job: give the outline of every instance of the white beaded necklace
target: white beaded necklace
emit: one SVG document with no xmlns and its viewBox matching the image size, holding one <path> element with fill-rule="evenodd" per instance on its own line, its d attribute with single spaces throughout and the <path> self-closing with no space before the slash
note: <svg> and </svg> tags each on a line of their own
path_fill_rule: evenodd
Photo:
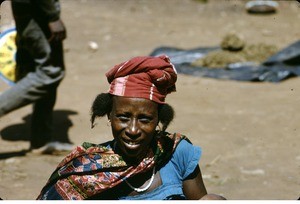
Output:
<svg viewBox="0 0 300 204">
<path fill-rule="evenodd" d="M 149 188 L 153 182 L 155 173 L 155 166 L 153 169 L 153 172 L 150 180 L 148 184 L 143 188 L 137 188 L 133 187 L 125 178 L 125 181 L 130 188 L 139 193 L 143 192 L 149 189 Z"/>
</svg>

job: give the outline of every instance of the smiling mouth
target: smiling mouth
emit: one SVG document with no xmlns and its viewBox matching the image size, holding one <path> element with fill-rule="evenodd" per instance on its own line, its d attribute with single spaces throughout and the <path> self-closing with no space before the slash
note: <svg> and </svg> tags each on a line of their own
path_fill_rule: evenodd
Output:
<svg viewBox="0 0 300 204">
<path fill-rule="evenodd" d="M 123 142 L 128 149 L 135 149 L 139 147 L 140 145 L 141 144 L 136 142 L 125 140 L 123 140 Z"/>
</svg>

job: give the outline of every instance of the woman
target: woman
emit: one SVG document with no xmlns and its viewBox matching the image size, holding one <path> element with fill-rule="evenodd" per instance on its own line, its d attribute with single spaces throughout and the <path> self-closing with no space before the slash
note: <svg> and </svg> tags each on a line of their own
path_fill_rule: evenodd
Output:
<svg viewBox="0 0 300 204">
<path fill-rule="evenodd" d="M 170 134 L 165 131 L 174 116 L 173 108 L 165 103 L 165 96 L 175 90 L 175 83 L 177 79 L 177 72 L 167 56 L 157 57 L 135 57 L 114 67 L 106 74 L 110 87 L 108 93 L 99 94 L 94 101 L 91 110 L 91 122 L 93 127 L 95 118 L 107 116 L 111 125 L 113 140 L 102 144 L 85 143 L 72 151 L 58 166 L 37 199 L 136 199 L 140 200 L 147 199 L 157 200 L 170 199 L 225 199 L 219 195 L 208 194 L 204 185 L 198 163 L 201 155 L 200 148 L 192 145 L 186 137 L 180 134 Z"/>
</svg>

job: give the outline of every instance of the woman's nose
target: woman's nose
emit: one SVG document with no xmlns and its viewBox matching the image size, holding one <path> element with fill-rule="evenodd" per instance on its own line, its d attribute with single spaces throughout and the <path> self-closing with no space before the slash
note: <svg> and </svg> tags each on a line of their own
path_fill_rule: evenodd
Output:
<svg viewBox="0 0 300 204">
<path fill-rule="evenodd" d="M 140 133 L 139 129 L 138 122 L 136 119 L 132 119 L 134 120 L 131 120 L 129 124 L 126 132 L 128 132 L 126 133 L 130 135 L 128 136 L 135 136 L 139 134 Z"/>
</svg>

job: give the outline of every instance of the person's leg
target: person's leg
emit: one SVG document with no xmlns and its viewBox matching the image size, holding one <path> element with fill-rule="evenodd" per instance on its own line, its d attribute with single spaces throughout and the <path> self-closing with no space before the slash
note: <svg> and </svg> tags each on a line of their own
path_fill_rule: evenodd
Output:
<svg viewBox="0 0 300 204">
<path fill-rule="evenodd" d="M 27 50 L 32 57 L 34 61 L 35 67 L 35 71 L 29 73 L 12 87 L 4 92 L 0 96 L 0 117 L 12 111 L 34 102 L 44 97 L 48 94 L 49 89 L 54 86 L 57 86 L 63 78 L 65 73 L 64 71 L 64 67 L 57 66 L 53 66 L 50 59 L 51 53 L 51 49 L 49 44 L 46 38 L 41 30 L 34 20 L 31 20 L 28 25 L 23 32 L 19 34 L 21 39 L 20 45 Z M 17 61 L 17 63 L 23 63 L 18 61 Z"/>
<path fill-rule="evenodd" d="M 53 141 L 57 139 L 52 137 L 53 131 L 53 111 L 56 100 L 57 90 L 59 83 L 58 83 L 50 87 L 49 85 L 47 94 L 43 97 L 35 102 L 33 106 L 33 110 L 31 128 L 31 149 L 35 149 L 43 146 L 49 142 Z M 62 42 L 53 42 L 49 44 L 51 49 L 50 58 L 49 60 L 52 66 L 61 68 L 61 70 L 64 70 L 63 47 Z"/>
<path fill-rule="evenodd" d="M 24 30 L 18 33 L 18 40 L 17 64 L 21 71 L 21 78 L 27 70 L 29 73 L 15 84 L 15 85 L 0 95 L 0 117 L 10 112 L 29 104 L 34 104 L 32 119 L 32 127 L 31 148 L 37 148 L 42 146 L 51 141 L 52 127 L 52 113 L 56 98 L 56 90 L 65 73 L 63 64 L 55 62 L 55 58 L 52 59 L 51 50 L 52 50 L 43 32 L 34 20 L 30 20 Z M 60 44 L 58 53 L 62 53 L 62 47 Z M 29 57 L 31 60 L 28 61 Z M 34 67 L 29 67 L 31 65 Z"/>
<path fill-rule="evenodd" d="M 55 104 L 56 98 L 56 87 L 54 87 L 50 90 L 49 90 L 48 94 L 34 103 L 31 124 L 31 132 L 30 145 L 30 149 L 34 149 L 39 148 L 45 145 L 52 140 L 53 126 L 53 109 Z"/>
</svg>

